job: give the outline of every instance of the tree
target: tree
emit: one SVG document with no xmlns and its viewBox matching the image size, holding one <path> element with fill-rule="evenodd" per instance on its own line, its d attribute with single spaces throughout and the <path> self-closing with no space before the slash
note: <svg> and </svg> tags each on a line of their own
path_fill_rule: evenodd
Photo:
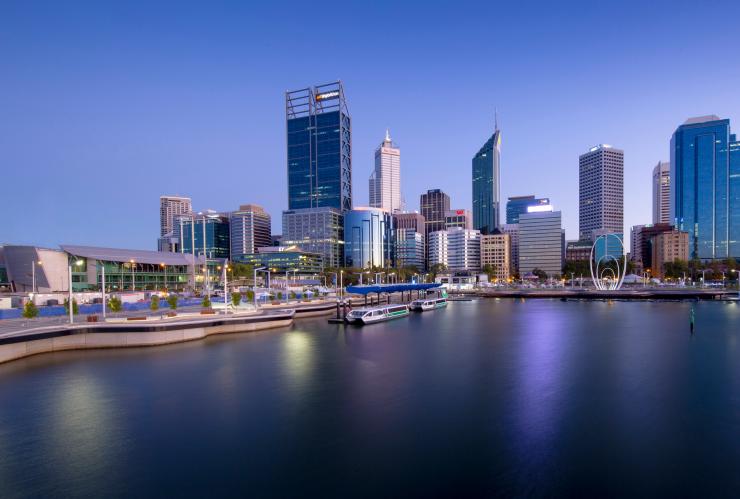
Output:
<svg viewBox="0 0 740 499">
<path fill-rule="evenodd" d="M 447 269 L 446 265 L 445 265 L 441 263 L 438 263 L 431 266 L 430 271 L 433 280 L 436 278 L 437 274 L 445 272 Z"/>
<path fill-rule="evenodd" d="M 178 297 L 175 293 L 171 294 L 167 297 L 167 301 L 171 310 L 176 310 L 178 305 Z"/>
<path fill-rule="evenodd" d="M 28 319 L 37 317 L 40 314 L 38 309 L 32 300 L 25 303 L 24 308 L 22 313 L 23 317 L 28 318 Z"/>
<path fill-rule="evenodd" d="M 542 270 L 538 268 L 536 268 L 532 270 L 532 274 L 536 276 L 541 281 L 542 281 L 546 280 L 548 276 L 547 273 Z"/>
<path fill-rule="evenodd" d="M 254 291 L 252 290 L 248 290 L 247 289 L 246 294 L 247 301 L 252 302 L 254 301 L 255 295 Z"/>
<path fill-rule="evenodd" d="M 489 282 L 492 282 L 497 276 L 497 267 L 491 264 L 487 264 L 482 267 L 482 272 L 486 274 L 488 277 Z"/>
<path fill-rule="evenodd" d="M 79 308 L 76 299 L 72 299 L 72 311 L 73 315 L 75 315 L 79 314 Z M 69 300 L 65 298 L 64 304 L 66 312 L 69 313 Z"/>
<path fill-rule="evenodd" d="M 108 305 L 111 311 L 112 312 L 117 313 L 115 312 L 120 312 L 122 309 L 122 303 L 119 297 L 115 296 L 111 296 L 108 301 Z"/>
<path fill-rule="evenodd" d="M 233 278 L 254 278 L 254 265 L 250 264 L 238 263 L 232 263 L 231 265 L 232 271 L 231 271 Z"/>
<path fill-rule="evenodd" d="M 297 296 L 295 292 L 294 291 L 290 291 L 289 294 L 289 299 L 296 299 L 296 295 Z"/>
<path fill-rule="evenodd" d="M 150 305 L 150 309 L 153 311 L 157 311 L 160 307 L 160 297 L 157 295 L 153 295 L 151 298 Z"/>
<path fill-rule="evenodd" d="M 207 295 L 205 295 L 202 300 L 202 307 L 205 308 L 211 308 L 211 301 L 209 296 Z"/>
<path fill-rule="evenodd" d="M 277 300 L 278 300 L 282 301 L 283 297 L 283 293 L 280 291 L 278 291 L 277 294 Z"/>
<path fill-rule="evenodd" d="M 237 292 L 232 292 L 231 295 L 231 300 L 234 307 L 238 307 L 241 302 L 242 298 L 242 297 L 241 293 Z"/>
<path fill-rule="evenodd" d="M 677 259 L 672 262 L 665 262 L 663 266 L 664 273 L 664 277 L 669 278 L 682 278 L 684 274 L 688 269 L 688 262 L 681 260 Z"/>
</svg>

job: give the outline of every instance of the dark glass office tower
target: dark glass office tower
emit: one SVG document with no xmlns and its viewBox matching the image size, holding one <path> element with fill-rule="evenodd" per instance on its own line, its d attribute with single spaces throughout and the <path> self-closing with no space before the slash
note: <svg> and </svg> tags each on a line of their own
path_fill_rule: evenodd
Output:
<svg viewBox="0 0 740 499">
<path fill-rule="evenodd" d="M 425 220 L 424 230 L 426 247 L 425 254 L 425 259 L 428 265 L 429 249 L 429 236 L 432 232 L 441 231 L 446 229 L 446 213 L 450 208 L 450 196 L 439 189 L 430 190 L 420 196 L 420 211 Z"/>
<path fill-rule="evenodd" d="M 671 218 L 678 229 L 689 232 L 689 257 L 705 260 L 740 256 L 740 161 L 736 137 L 730 134 L 730 121 L 713 115 L 689 119 L 675 130 L 671 142 Z"/>
<path fill-rule="evenodd" d="M 330 207 L 344 211 L 352 209 L 351 148 L 351 121 L 348 112 L 341 81 L 294 91 L 286 92 L 288 199 L 289 210 Z"/>
<path fill-rule="evenodd" d="M 472 159 L 473 223 L 473 228 L 479 230 L 484 234 L 488 234 L 499 228 L 500 196 L 500 157 L 501 139 L 500 130 L 496 127 L 494 133 Z"/>
<path fill-rule="evenodd" d="M 537 198 L 533 195 L 526 196 L 521 196 L 509 197 L 506 206 L 506 224 L 518 224 L 520 215 L 528 212 L 529 207 L 545 206 L 550 204 L 549 198 Z"/>
</svg>

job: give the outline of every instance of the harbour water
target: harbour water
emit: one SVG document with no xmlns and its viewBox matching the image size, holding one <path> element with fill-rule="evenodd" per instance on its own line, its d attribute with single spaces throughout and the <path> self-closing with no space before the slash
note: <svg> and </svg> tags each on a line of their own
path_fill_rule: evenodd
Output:
<svg viewBox="0 0 740 499">
<path fill-rule="evenodd" d="M 555 300 L 488 300 L 453 302 L 445 309 L 364 327 L 328 324 L 325 318 L 298 321 L 288 329 L 231 335 L 164 347 L 44 354 L 0 366 L 0 497 L 241 497 L 528 496 L 739 496 L 740 485 L 740 304 L 713 302 L 563 302 Z M 689 334 L 690 308 L 695 310 L 695 334 Z"/>
</svg>

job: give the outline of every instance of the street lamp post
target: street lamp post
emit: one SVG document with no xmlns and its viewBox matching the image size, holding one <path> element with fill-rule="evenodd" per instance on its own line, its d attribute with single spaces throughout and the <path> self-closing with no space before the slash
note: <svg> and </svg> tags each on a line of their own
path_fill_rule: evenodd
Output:
<svg viewBox="0 0 740 499">
<path fill-rule="evenodd" d="M 101 285 L 102 311 L 103 319 L 105 322 L 106 316 L 106 290 L 105 269 L 105 265 L 101 264 Z"/>
<path fill-rule="evenodd" d="M 163 291 L 166 292 L 167 292 L 167 268 L 165 264 L 166 263 L 161 262 L 160 265 L 163 268 L 164 272 L 164 282 Z"/>
<path fill-rule="evenodd" d="M 258 268 L 254 268 L 254 272 L 253 291 L 253 300 L 255 308 L 257 308 L 257 295 L 256 291 L 257 277 L 257 272 L 263 270 L 267 267 L 260 267 Z"/>
<path fill-rule="evenodd" d="M 342 301 L 343 299 L 343 292 L 344 294 L 343 285 L 343 276 L 344 270 L 340 270 L 340 294 Z"/>
<path fill-rule="evenodd" d="M 35 271 L 36 265 L 42 265 L 42 261 L 38 261 L 34 260 L 32 260 L 32 293 L 37 293 L 37 291 L 36 272 Z"/>
<path fill-rule="evenodd" d="M 229 296 L 228 289 L 227 273 L 228 267 L 228 259 L 226 259 L 224 263 L 224 306 L 225 304 L 224 312 L 226 316 L 228 313 Z"/>
<path fill-rule="evenodd" d="M 135 268 L 134 263 L 135 265 L 135 260 L 131 259 L 129 263 L 130 263 L 132 276 L 132 291 L 135 291 Z"/>
</svg>

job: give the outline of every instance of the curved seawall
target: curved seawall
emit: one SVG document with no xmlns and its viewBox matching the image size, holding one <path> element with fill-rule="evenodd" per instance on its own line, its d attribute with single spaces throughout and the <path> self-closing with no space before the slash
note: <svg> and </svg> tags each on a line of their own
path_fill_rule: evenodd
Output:
<svg viewBox="0 0 740 499">
<path fill-rule="evenodd" d="M 295 313 L 292 309 L 284 312 L 245 317 L 223 317 L 186 320 L 176 319 L 163 321 L 156 324 L 123 324 L 125 323 L 70 326 L 54 329 L 47 328 L 21 336 L 8 337 L 0 339 L 0 363 L 6 362 L 38 354 L 69 350 L 155 346 L 201 339 L 212 335 L 247 332 L 289 326 L 293 321 Z"/>
</svg>

